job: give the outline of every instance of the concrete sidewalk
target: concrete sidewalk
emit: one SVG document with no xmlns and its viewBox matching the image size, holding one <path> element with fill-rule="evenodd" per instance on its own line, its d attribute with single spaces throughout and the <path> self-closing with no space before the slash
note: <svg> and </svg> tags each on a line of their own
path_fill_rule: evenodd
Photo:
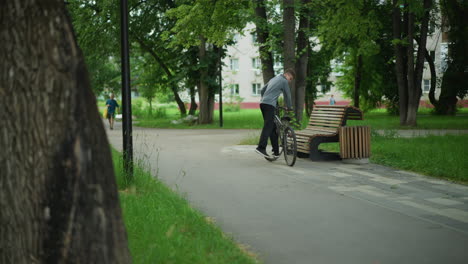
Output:
<svg viewBox="0 0 468 264">
<path fill-rule="evenodd" d="M 293 168 L 286 166 L 283 159 L 270 163 L 254 153 L 254 146 L 236 146 L 240 139 L 255 132 L 247 130 L 183 130 L 134 128 L 135 157 L 143 160 L 156 176 L 174 189 L 186 196 L 192 205 L 215 219 L 217 224 L 241 243 L 249 245 L 265 263 L 426 263 L 468 263 L 468 187 L 372 164 L 364 165 L 351 165 L 340 162 L 316 162 L 300 159 Z M 110 142 L 119 150 L 122 145 L 122 133 L 117 123 L 116 130 L 108 131 Z"/>
</svg>

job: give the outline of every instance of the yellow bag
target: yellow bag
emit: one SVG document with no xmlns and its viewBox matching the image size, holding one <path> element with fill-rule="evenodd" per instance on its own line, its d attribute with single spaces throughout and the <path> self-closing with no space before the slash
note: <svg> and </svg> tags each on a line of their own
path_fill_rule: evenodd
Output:
<svg viewBox="0 0 468 264">
<path fill-rule="evenodd" d="M 104 118 L 108 118 L 108 113 L 107 106 L 104 110 L 103 115 Z"/>
</svg>

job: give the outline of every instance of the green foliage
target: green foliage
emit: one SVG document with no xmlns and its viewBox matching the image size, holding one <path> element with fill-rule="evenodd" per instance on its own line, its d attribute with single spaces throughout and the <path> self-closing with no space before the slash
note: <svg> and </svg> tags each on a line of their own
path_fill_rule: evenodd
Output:
<svg viewBox="0 0 468 264">
<path fill-rule="evenodd" d="M 244 99 L 240 96 L 235 94 L 231 94 L 227 96 L 227 101 L 223 103 L 223 112 L 239 112 L 241 109 L 241 104 Z"/>
<path fill-rule="evenodd" d="M 194 0 L 192 1 L 182 1 L 181 5 L 167 12 L 168 16 L 177 20 L 176 24 L 170 31 L 164 34 L 167 39 L 171 38 L 173 43 L 187 47 L 199 45 L 201 36 L 205 37 L 209 43 L 221 46 L 230 40 L 231 31 L 241 31 L 244 27 L 247 21 L 249 12 L 249 5 L 250 1 L 244 0 Z"/>
<path fill-rule="evenodd" d="M 379 52 L 380 48 L 374 41 L 379 37 L 378 32 L 382 26 L 377 16 L 376 7 L 380 2 L 377 0 L 326 0 L 321 2 L 323 9 L 323 16 L 319 26 L 319 34 L 321 42 L 335 50 L 335 54 L 341 55 L 343 53 L 348 52 L 350 48 L 358 55 L 370 56 Z"/>
<path fill-rule="evenodd" d="M 360 107 L 367 111 L 382 105 L 387 105 L 393 112 L 397 112 L 398 100 L 398 93 L 395 70 L 393 48 L 392 43 L 396 42 L 392 37 L 392 23 L 391 19 L 392 5 L 389 1 L 382 3 L 376 0 L 355 0 L 351 1 L 337 0 L 328 0 L 322 3 L 323 11 L 318 34 L 325 47 L 333 51 L 336 57 L 343 61 L 343 65 L 339 70 L 345 75 L 337 81 L 337 87 L 345 93 L 347 97 L 353 98 L 354 94 L 355 79 L 357 74 L 357 60 L 358 56 L 362 57 L 360 93 Z"/>
<path fill-rule="evenodd" d="M 67 5 L 77 37 L 78 44 L 82 51 L 85 57 L 93 91 L 98 95 L 105 91 L 119 92 L 121 86 L 119 61 L 114 58 L 119 58 L 120 47 L 119 49 L 119 37 L 120 32 L 117 21 L 118 15 L 118 5 L 114 1 L 108 0 L 97 1 L 75 0 L 69 0 Z"/>
</svg>

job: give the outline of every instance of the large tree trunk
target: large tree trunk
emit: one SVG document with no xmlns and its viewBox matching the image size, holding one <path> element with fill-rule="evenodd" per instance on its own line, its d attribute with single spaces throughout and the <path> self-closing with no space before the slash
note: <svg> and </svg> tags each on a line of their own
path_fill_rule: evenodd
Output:
<svg viewBox="0 0 468 264">
<path fill-rule="evenodd" d="M 408 101 L 407 116 L 405 124 L 411 126 L 416 126 L 416 117 L 419 101 L 415 104 L 418 93 L 416 90 L 415 79 L 414 54 L 414 36 L 415 18 L 415 14 L 409 11 L 408 18 L 408 28 L 407 43 L 408 47 L 406 57 L 407 55 L 407 73 Z"/>
<path fill-rule="evenodd" d="M 189 90 L 190 94 L 190 98 L 191 102 L 190 104 L 189 115 L 195 115 L 196 111 L 196 110 L 198 106 L 195 99 L 195 87 L 191 86 Z"/>
<path fill-rule="evenodd" d="M 274 64 L 273 57 L 271 51 L 271 46 L 268 41 L 269 41 L 268 19 L 264 0 L 253 0 L 255 7 L 255 13 L 256 17 L 255 22 L 256 28 L 257 38 L 259 45 L 259 50 L 260 58 L 262 66 L 262 72 L 264 83 L 265 84 L 272 78 L 274 77 Z"/>
<path fill-rule="evenodd" d="M 213 98 L 210 98 L 209 85 L 206 81 L 208 77 L 208 71 L 207 67 L 200 67 L 200 74 L 199 97 L 199 124 L 209 124 L 213 122 L 213 107 L 214 102 Z M 200 37 L 201 41 L 199 47 L 199 62 L 201 63 L 206 60 L 206 40 L 204 37 Z"/>
<path fill-rule="evenodd" d="M 454 115 L 456 112 L 456 105 L 458 101 L 458 97 L 463 98 L 468 92 L 468 5 L 468 1 L 444 0 L 441 4 L 443 15 L 446 19 L 449 39 L 447 68 L 443 76 L 441 86 L 441 92 L 439 98 L 439 104 L 436 108 L 436 113 L 447 115 Z"/>
<path fill-rule="evenodd" d="M 359 108 L 360 104 L 359 100 L 360 96 L 360 89 L 362 77 L 362 70 L 363 66 L 362 55 L 358 55 L 357 57 L 356 66 L 355 78 L 353 96 L 353 102 L 355 107 Z"/>
<path fill-rule="evenodd" d="M 309 43 L 308 36 L 306 33 L 310 27 L 310 23 L 309 19 L 310 15 L 309 9 L 307 5 L 312 1 L 310 0 L 302 0 L 302 4 L 297 41 L 297 47 L 298 59 L 296 63 L 296 83 L 295 81 L 296 89 L 296 101 L 294 106 L 295 114 L 297 121 L 301 124 L 304 108 L 305 98 L 305 94 L 307 75 L 307 70 L 309 54 Z"/>
<path fill-rule="evenodd" d="M 150 54 L 162 68 L 166 74 L 168 79 L 170 80 L 174 79 L 173 75 L 166 64 L 161 57 L 159 57 L 157 53 L 140 38 L 140 37 L 133 35 L 139 44 L 141 48 Z M 178 93 L 178 89 L 176 85 L 177 84 L 171 84 L 170 87 L 180 111 L 181 116 L 186 116 L 187 113 L 185 105 Z"/>
<path fill-rule="evenodd" d="M 426 60 L 428 63 L 430 68 L 431 76 L 431 85 L 429 93 L 429 98 L 432 105 L 433 103 L 434 107 L 437 107 L 438 103 L 437 99 L 435 97 L 436 84 L 437 80 L 436 71 L 434 62 L 434 58 L 431 57 L 429 52 L 428 52 L 426 48 L 425 55 Z"/>
<path fill-rule="evenodd" d="M 285 70 L 290 68 L 293 69 L 295 68 L 295 13 L 294 8 L 295 0 L 283 0 L 283 14 L 284 36 L 283 56 L 284 60 L 284 68 Z M 296 101 L 296 95 L 295 82 L 294 80 L 290 82 L 292 104 L 294 108 Z"/>
<path fill-rule="evenodd" d="M 400 125 L 406 125 L 406 118 L 408 101 L 407 86 L 407 74 L 405 64 L 405 58 L 406 48 L 401 44 L 402 38 L 402 28 L 406 28 L 405 23 L 405 19 L 402 23 L 402 18 L 398 0 L 393 0 L 393 12 L 392 16 L 393 26 L 393 33 L 394 39 L 401 41 L 394 46 L 395 52 L 396 61 L 395 65 L 397 78 L 399 99 Z"/>
<path fill-rule="evenodd" d="M 36 0 L 19 1 L 2 1 L 0 12 L 0 58 L 1 62 L 0 87 L 0 136 L 0 166 L 1 170 L 0 185 L 0 263 L 131 263 L 121 212 L 109 146 L 103 124 L 99 116 L 82 55 L 77 45 L 64 2 L 59 0 L 40 1 Z"/>
</svg>

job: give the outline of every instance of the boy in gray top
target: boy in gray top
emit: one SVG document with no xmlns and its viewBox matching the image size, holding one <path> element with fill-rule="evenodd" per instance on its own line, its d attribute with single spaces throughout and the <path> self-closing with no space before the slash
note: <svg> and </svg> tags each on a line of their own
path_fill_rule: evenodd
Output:
<svg viewBox="0 0 468 264">
<path fill-rule="evenodd" d="M 275 156 L 279 156 L 278 136 L 276 130 L 276 125 L 274 122 L 274 116 L 278 98 L 282 92 L 283 94 L 285 103 L 288 109 L 292 108 L 290 88 L 289 87 L 289 82 L 295 78 L 295 73 L 293 69 L 288 69 L 282 74 L 278 75 L 273 78 L 262 88 L 261 93 L 262 98 L 261 99 L 260 108 L 262 112 L 264 123 L 258 146 L 256 149 L 257 153 L 265 157 L 269 157 L 266 151 L 267 143 L 269 137 L 271 142 L 273 154 Z"/>
</svg>

